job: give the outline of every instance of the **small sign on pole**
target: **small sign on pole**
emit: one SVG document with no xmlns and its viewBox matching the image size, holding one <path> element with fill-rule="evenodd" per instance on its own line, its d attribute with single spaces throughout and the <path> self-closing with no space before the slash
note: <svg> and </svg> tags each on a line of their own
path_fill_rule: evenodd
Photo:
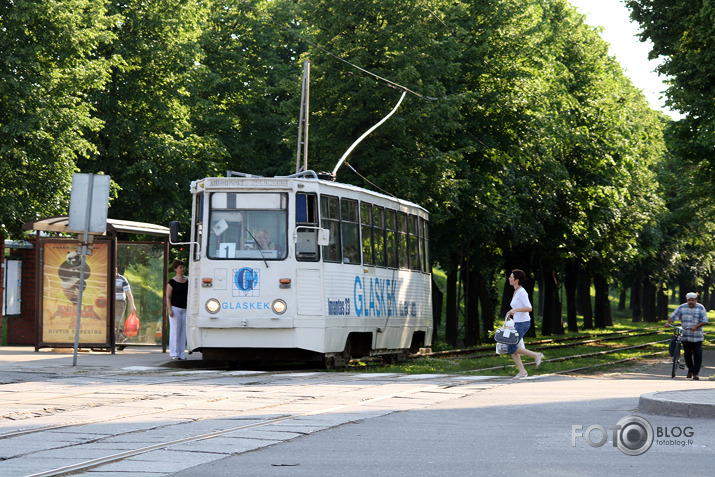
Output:
<svg viewBox="0 0 715 477">
<path fill-rule="evenodd" d="M 106 233 L 106 227 L 110 186 L 110 176 L 81 173 L 73 174 L 70 202 L 68 230 L 75 233 L 82 233 L 86 231 L 89 233 L 102 234 Z"/>
<path fill-rule="evenodd" d="M 77 359 L 81 321 L 82 301 L 85 279 L 85 265 L 90 233 L 101 234 L 106 233 L 106 227 L 108 207 L 110 176 L 104 175 L 85 174 L 75 173 L 73 176 L 68 227 L 70 231 L 84 234 L 79 244 L 81 254 L 80 281 L 76 320 L 73 366 L 77 364 Z"/>
</svg>

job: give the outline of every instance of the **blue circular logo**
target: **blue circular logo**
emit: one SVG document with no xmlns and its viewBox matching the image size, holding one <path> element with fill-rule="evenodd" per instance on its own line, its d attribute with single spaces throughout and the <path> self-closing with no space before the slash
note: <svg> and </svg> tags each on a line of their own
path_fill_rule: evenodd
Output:
<svg viewBox="0 0 715 477">
<path fill-rule="evenodd" d="M 235 274 L 234 281 L 236 285 L 240 290 L 245 291 L 250 291 L 254 289 L 258 283 L 258 275 L 252 268 L 243 267 Z"/>
</svg>

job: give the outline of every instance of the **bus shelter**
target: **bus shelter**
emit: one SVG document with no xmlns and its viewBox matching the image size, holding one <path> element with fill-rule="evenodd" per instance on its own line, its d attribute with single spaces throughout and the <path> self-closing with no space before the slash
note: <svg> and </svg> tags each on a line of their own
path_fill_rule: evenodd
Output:
<svg viewBox="0 0 715 477">
<path fill-rule="evenodd" d="M 80 284 L 81 266 L 80 245 L 81 235 L 69 232 L 67 215 L 31 221 L 23 225 L 23 229 L 38 231 L 36 266 L 36 329 L 35 349 L 46 347 L 74 347 L 79 289 L 83 287 L 79 336 L 79 347 L 121 350 L 128 346 L 161 345 L 165 353 L 168 339 L 168 321 L 165 306 L 165 285 L 168 279 L 169 228 L 153 224 L 107 218 L 106 232 L 90 236 L 90 252 L 86 257 L 84 269 L 84 282 Z M 120 235 L 160 236 L 161 241 L 133 241 L 119 240 Z M 126 322 L 134 308 L 139 322 L 138 330 L 125 330 Z"/>
</svg>

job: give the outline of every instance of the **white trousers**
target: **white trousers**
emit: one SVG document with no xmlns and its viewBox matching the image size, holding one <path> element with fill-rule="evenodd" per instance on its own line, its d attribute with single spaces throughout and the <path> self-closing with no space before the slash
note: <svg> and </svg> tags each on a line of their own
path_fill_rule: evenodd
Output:
<svg viewBox="0 0 715 477">
<path fill-rule="evenodd" d="M 169 346 L 170 348 L 170 356 L 185 359 L 186 337 L 186 316 L 187 310 L 183 308 L 179 308 L 172 306 L 173 317 L 169 316 L 170 328 Z"/>
</svg>

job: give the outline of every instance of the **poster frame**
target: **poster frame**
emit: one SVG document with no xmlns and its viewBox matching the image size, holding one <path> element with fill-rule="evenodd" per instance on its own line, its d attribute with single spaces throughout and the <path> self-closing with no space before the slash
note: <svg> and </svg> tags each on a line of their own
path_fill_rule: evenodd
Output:
<svg viewBox="0 0 715 477">
<path fill-rule="evenodd" d="M 55 277 L 51 270 L 53 263 L 48 263 L 48 253 L 52 247 L 61 247 L 66 250 L 77 249 L 79 242 L 76 238 L 46 237 L 39 237 L 37 251 L 37 265 L 36 278 L 37 282 L 36 317 L 36 350 L 43 347 L 62 348 L 74 348 L 74 331 L 77 311 L 75 306 L 71 316 L 67 313 L 68 321 L 72 316 L 71 323 L 72 335 L 68 340 L 49 341 L 44 338 L 51 330 L 53 325 L 46 318 L 46 306 L 50 306 L 48 293 L 55 291 L 52 287 L 46 291 L 46 283 L 45 274 Z M 93 281 L 97 286 L 104 286 L 94 294 L 88 294 L 85 288 L 83 295 L 83 309 L 90 302 L 97 300 L 96 293 L 103 293 L 105 306 L 104 318 L 98 315 L 102 322 L 95 328 L 104 330 L 104 340 L 99 340 L 89 337 L 84 338 L 80 333 L 79 346 L 83 348 L 112 348 L 113 335 L 111 331 L 114 321 L 114 311 L 110 300 L 115 276 L 113 271 L 115 250 L 114 246 L 115 238 L 100 238 L 94 235 L 93 248 L 93 256 L 105 254 L 98 262 L 96 258 L 91 262 L 106 267 L 106 281 Z M 56 262 L 53 267 L 60 268 Z M 88 260 L 92 255 L 87 255 Z"/>
</svg>

